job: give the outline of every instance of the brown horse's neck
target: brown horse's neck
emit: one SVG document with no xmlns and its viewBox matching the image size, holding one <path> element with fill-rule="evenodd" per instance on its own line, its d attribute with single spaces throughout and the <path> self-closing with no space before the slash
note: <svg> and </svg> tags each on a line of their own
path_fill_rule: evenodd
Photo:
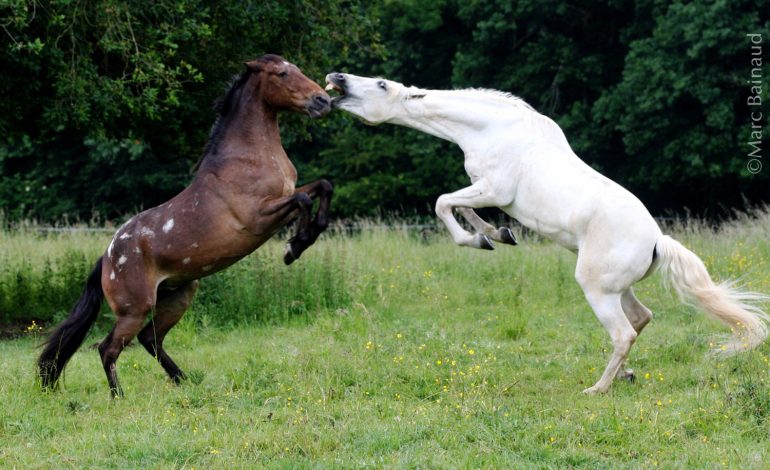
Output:
<svg viewBox="0 0 770 470">
<path fill-rule="evenodd" d="M 277 111 L 262 99 L 259 88 L 255 89 L 246 89 L 241 92 L 245 95 L 234 112 L 233 119 L 225 135 L 232 132 L 231 136 L 237 140 L 235 144 L 243 143 L 250 146 L 257 145 L 262 146 L 268 143 L 280 145 L 280 135 L 277 117 Z"/>
<path fill-rule="evenodd" d="M 254 87 L 248 82 L 240 91 L 227 115 L 220 117 L 220 121 L 216 125 L 221 127 L 212 138 L 217 140 L 211 146 L 200 164 L 200 170 L 222 167 L 230 161 L 248 159 L 252 159 L 256 161 L 274 154 L 277 148 L 281 148 L 281 142 L 276 109 L 265 102 L 260 93 L 259 86 Z"/>
</svg>

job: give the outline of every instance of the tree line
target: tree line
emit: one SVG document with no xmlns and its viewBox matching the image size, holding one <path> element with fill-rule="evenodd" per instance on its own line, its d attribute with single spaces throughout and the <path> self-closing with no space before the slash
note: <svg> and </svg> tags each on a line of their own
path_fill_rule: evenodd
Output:
<svg viewBox="0 0 770 470">
<path fill-rule="evenodd" d="M 633 191 L 656 213 L 689 210 L 716 217 L 731 208 L 770 201 L 770 165 L 754 175 L 747 167 L 752 116 L 746 102 L 750 89 L 752 42 L 758 35 L 770 42 L 770 5 L 745 0 L 677 2 L 651 0 L 596 2 L 413 0 L 323 0 L 218 2 L 199 0 L 117 1 L 5 0 L 0 7 L 0 209 L 7 220 L 33 218 L 49 222 L 68 220 L 113 220 L 169 199 L 188 183 L 215 117 L 211 105 L 246 61 L 268 52 L 283 55 L 320 83 L 330 70 L 373 76 L 377 75 L 426 88 L 492 87 L 518 95 L 560 124 L 578 156 Z M 455 146 L 415 131 L 387 125 L 370 128 L 341 112 L 318 121 L 288 114 L 281 116 L 282 138 L 303 182 L 324 176 L 335 183 L 334 214 L 339 217 L 364 216 L 390 212 L 426 214 L 439 194 L 467 185 L 461 153 Z M 765 86 L 759 99 L 770 104 Z"/>
</svg>

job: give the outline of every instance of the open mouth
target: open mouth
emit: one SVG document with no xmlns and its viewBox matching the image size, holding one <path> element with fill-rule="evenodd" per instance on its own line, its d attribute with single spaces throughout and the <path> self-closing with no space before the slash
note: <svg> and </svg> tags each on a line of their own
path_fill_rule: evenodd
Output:
<svg viewBox="0 0 770 470">
<path fill-rule="evenodd" d="M 336 77 L 342 74 L 329 74 L 326 78 L 326 82 L 327 84 L 325 88 L 326 92 L 335 92 L 338 94 L 337 96 L 331 95 L 331 99 L 332 107 L 336 106 L 341 100 L 345 98 L 346 94 L 344 87 L 344 77 L 340 78 Z"/>
</svg>

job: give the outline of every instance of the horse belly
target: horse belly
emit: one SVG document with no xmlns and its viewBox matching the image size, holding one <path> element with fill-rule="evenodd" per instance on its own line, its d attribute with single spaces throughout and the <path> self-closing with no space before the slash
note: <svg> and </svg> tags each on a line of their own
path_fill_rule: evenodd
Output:
<svg viewBox="0 0 770 470">
<path fill-rule="evenodd" d="M 536 175 L 548 174 L 549 178 L 542 179 L 529 177 L 520 179 L 513 202 L 503 210 L 528 228 L 570 250 L 576 250 L 580 242 L 580 237 L 591 211 L 591 195 L 583 188 L 577 187 L 576 175 L 569 177 L 560 172 L 545 173 L 546 169 L 536 168 L 529 168 L 528 173 Z"/>
<path fill-rule="evenodd" d="M 538 211 L 528 210 L 515 203 L 509 206 L 500 209 L 526 227 L 568 249 L 572 251 L 578 250 L 579 239 L 576 233 L 566 228 L 570 224 L 561 222 Z"/>
</svg>

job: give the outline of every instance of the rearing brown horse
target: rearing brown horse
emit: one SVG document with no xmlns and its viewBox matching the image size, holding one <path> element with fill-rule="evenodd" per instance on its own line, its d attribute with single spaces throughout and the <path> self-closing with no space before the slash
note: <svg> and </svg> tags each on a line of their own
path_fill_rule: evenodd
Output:
<svg viewBox="0 0 770 470">
<path fill-rule="evenodd" d="M 123 394 L 116 372 L 116 362 L 125 345 L 135 337 L 159 362 L 174 382 L 184 379 L 185 375 L 162 348 L 167 333 L 181 318 L 188 307 L 198 286 L 198 279 L 224 269 L 255 250 L 289 222 L 297 219 L 297 232 L 287 245 L 283 260 L 288 264 L 297 259 L 327 226 L 332 187 L 328 181 L 321 180 L 296 188 L 297 172 L 282 147 L 276 113 L 282 109 L 306 114 L 316 119 L 330 111 L 330 97 L 294 65 L 275 55 L 267 55 L 246 64 L 246 70 L 231 87 L 220 105 L 220 114 L 211 132 L 208 144 L 191 184 L 168 202 L 138 214 L 121 227 L 89 276 L 85 290 L 68 318 L 52 332 L 38 361 L 40 378 L 43 388 L 54 387 L 67 362 L 81 344 L 97 316 L 105 297 L 116 317 L 115 326 L 98 348 L 113 397 Z M 311 217 L 313 201 L 318 196 L 319 205 L 315 218 Z"/>
</svg>

